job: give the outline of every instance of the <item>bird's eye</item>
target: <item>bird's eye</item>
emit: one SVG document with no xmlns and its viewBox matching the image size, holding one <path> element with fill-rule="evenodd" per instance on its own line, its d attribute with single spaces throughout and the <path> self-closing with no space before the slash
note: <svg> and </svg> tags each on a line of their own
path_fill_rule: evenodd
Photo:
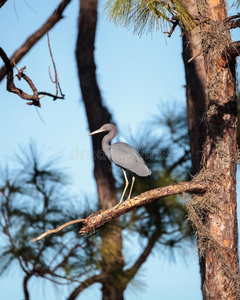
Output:
<svg viewBox="0 0 240 300">
<path fill-rule="evenodd" d="M 106 129 L 105 126 L 101 126 L 103 127 L 100 129 L 105 130 Z"/>
</svg>

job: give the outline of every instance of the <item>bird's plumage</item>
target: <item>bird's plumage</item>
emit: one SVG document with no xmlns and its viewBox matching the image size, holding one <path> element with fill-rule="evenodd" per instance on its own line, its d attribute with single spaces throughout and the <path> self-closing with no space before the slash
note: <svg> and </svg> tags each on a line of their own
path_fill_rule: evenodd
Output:
<svg viewBox="0 0 240 300">
<path fill-rule="evenodd" d="M 137 151 L 132 147 L 126 143 L 121 142 L 117 142 L 110 146 L 110 153 L 111 161 L 118 166 L 126 170 L 128 170 L 134 173 L 139 176 L 145 177 L 151 175 L 151 171 L 150 170 L 145 163 L 143 159 Z"/>
<path fill-rule="evenodd" d="M 122 169 L 124 174 L 125 180 L 125 186 L 119 205 L 122 201 L 125 193 L 129 183 L 128 182 L 125 170 L 128 170 L 137 175 L 143 177 L 151 175 L 151 170 L 147 166 L 145 162 L 139 153 L 132 147 L 126 143 L 121 142 L 117 142 L 110 146 L 110 142 L 117 134 L 117 127 L 109 123 L 104 125 L 99 129 L 89 134 L 89 135 L 93 135 L 98 133 L 107 131 L 108 133 L 103 137 L 102 142 L 102 148 L 109 160 Z M 129 195 L 128 198 L 130 198 L 135 178 L 133 177 Z"/>
</svg>

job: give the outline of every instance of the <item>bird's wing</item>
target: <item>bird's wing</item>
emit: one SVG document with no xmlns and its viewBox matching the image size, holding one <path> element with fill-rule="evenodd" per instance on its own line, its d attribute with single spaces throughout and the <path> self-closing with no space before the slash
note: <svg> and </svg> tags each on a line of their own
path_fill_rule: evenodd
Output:
<svg viewBox="0 0 240 300">
<path fill-rule="evenodd" d="M 111 159 L 116 165 L 123 168 L 131 171 L 136 174 L 140 176 L 147 176 L 151 174 L 151 172 L 146 165 L 143 159 L 137 151 L 129 145 L 125 143 L 119 142 L 117 142 L 112 145 L 110 149 Z"/>
</svg>

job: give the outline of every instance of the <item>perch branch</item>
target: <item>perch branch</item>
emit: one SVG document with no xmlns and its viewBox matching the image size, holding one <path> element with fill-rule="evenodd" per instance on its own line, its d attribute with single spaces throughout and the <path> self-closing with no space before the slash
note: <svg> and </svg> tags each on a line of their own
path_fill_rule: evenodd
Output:
<svg viewBox="0 0 240 300">
<path fill-rule="evenodd" d="M 189 182 L 183 182 L 178 184 L 174 184 L 164 187 L 151 190 L 143 193 L 139 195 L 125 201 L 119 206 L 118 205 L 112 208 L 106 210 L 102 210 L 93 213 L 85 219 L 80 219 L 68 222 L 55 229 L 50 230 L 44 233 L 31 241 L 38 241 L 50 234 L 55 233 L 72 224 L 77 223 L 83 223 L 83 225 L 79 232 L 82 235 L 91 231 L 93 231 L 111 220 L 127 213 L 140 207 L 152 202 L 160 199 L 167 196 L 179 194 L 184 192 L 191 193 L 203 193 L 207 191 L 207 186 L 202 183 L 193 180 Z"/>
<path fill-rule="evenodd" d="M 15 51 L 10 60 L 12 61 L 14 58 L 14 60 L 17 64 L 24 56 L 52 27 L 59 21 L 63 18 L 62 14 L 67 5 L 72 1 L 70 0 L 63 0 L 58 6 L 53 13 L 42 26 L 41 28 L 40 28 L 27 39 L 19 49 Z M 0 70 L 0 83 L 5 76 L 6 76 L 7 72 L 6 68 L 4 65 Z"/>
<path fill-rule="evenodd" d="M 147 204 L 160 199 L 167 196 L 179 194 L 184 192 L 203 193 L 208 189 L 203 183 L 192 181 L 189 182 L 183 182 L 178 184 L 174 184 L 164 187 L 145 192 L 139 195 L 125 201 L 117 208 L 115 207 L 105 210 L 101 210 L 92 214 L 83 221 L 83 225 L 79 232 L 82 235 L 91 231 L 93 231 L 107 222 L 131 211 Z"/>
</svg>

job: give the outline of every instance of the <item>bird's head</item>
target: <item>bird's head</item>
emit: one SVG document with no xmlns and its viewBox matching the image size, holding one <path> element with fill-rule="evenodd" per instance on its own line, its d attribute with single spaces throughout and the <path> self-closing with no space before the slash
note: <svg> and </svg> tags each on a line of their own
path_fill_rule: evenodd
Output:
<svg viewBox="0 0 240 300">
<path fill-rule="evenodd" d="M 108 132 L 112 131 L 116 133 L 117 133 L 117 129 L 116 126 L 112 125 L 114 124 L 108 123 L 106 124 L 105 124 L 98 129 L 94 131 L 89 134 L 88 135 L 88 136 L 96 134 L 103 132 L 109 131 Z"/>
</svg>

